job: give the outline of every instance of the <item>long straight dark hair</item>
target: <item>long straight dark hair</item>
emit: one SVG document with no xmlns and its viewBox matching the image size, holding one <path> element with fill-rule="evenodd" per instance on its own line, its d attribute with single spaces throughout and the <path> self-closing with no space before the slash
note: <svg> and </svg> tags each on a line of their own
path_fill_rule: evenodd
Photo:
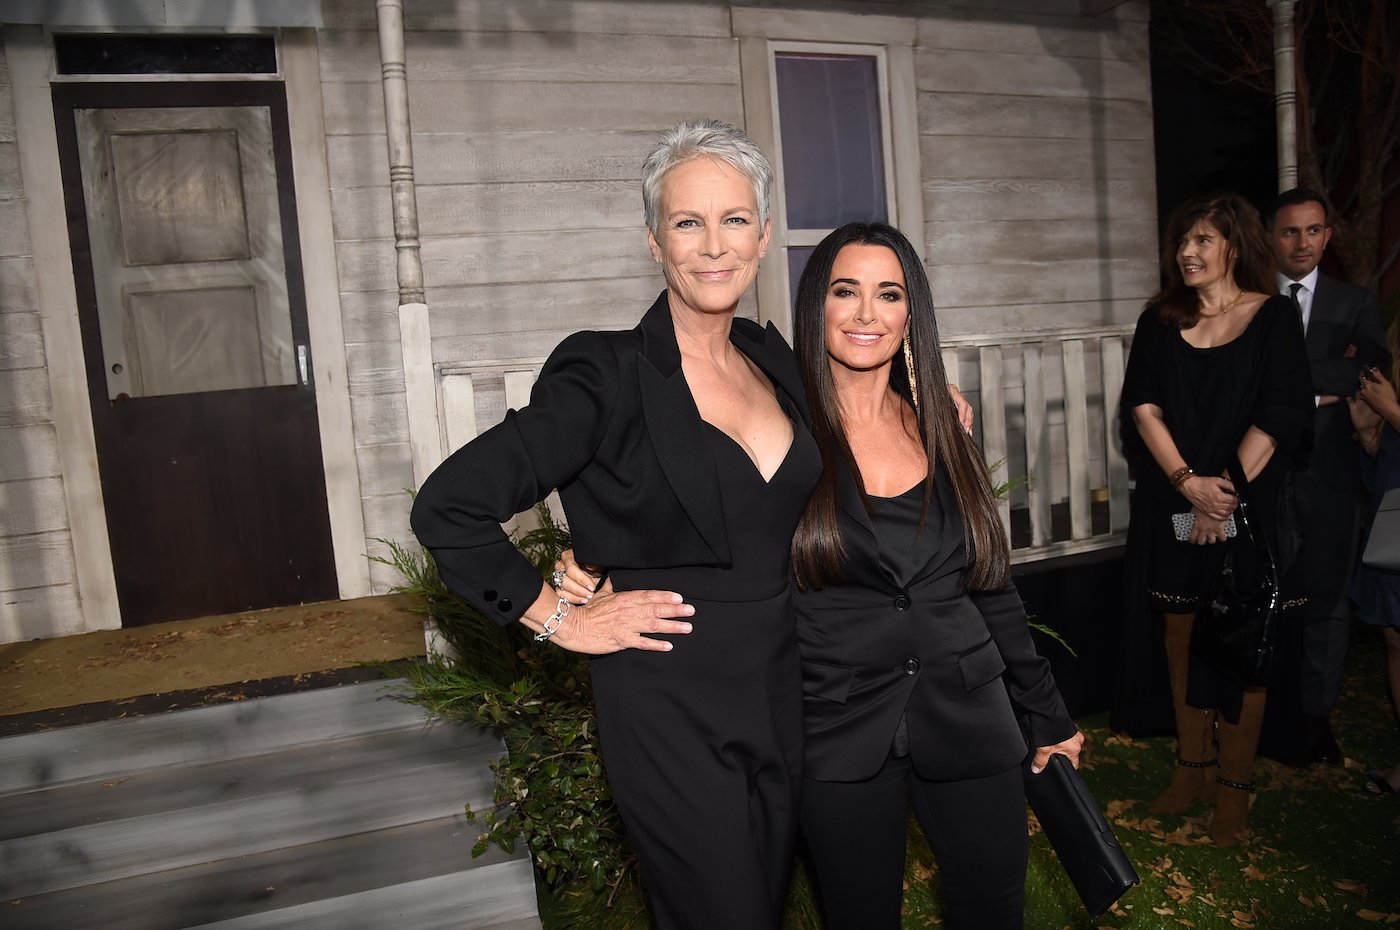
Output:
<svg viewBox="0 0 1400 930">
<path fill-rule="evenodd" d="M 821 454 L 822 475 L 798 525 L 792 549 L 796 578 L 802 588 L 815 588 L 842 578 L 845 549 L 836 517 L 837 475 L 843 465 L 851 472 L 867 512 L 873 516 L 870 500 L 846 435 L 839 408 L 825 338 L 825 304 L 834 262 L 841 249 L 850 244 L 885 246 L 899 259 L 905 279 L 909 314 L 909 331 L 917 395 L 912 392 L 903 352 L 895 354 L 890 373 L 891 387 L 915 407 L 919 433 L 930 468 L 923 486 L 922 526 L 935 491 L 935 464 L 941 464 L 949 475 L 962 519 L 969 566 L 965 583 L 971 589 L 993 589 L 1004 585 L 1009 575 L 1009 543 L 999 515 L 989 474 L 981 452 L 960 425 L 948 391 L 930 288 L 919 256 L 903 233 L 886 223 L 850 223 L 827 235 L 812 253 L 800 278 L 795 305 L 794 346 L 812 413 L 813 433 Z"/>
</svg>

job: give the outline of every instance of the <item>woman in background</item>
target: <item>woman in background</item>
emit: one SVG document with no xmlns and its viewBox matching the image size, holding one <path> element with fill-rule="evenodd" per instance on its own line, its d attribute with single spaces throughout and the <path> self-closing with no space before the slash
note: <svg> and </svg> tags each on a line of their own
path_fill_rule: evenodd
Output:
<svg viewBox="0 0 1400 930">
<path fill-rule="evenodd" d="M 1022 764 L 1028 750 L 1017 716 L 1028 725 L 1037 773 L 1057 751 L 1077 765 L 1083 738 L 1064 707 L 1046 661 L 1037 654 L 1009 569 L 1009 547 L 985 463 L 949 401 L 932 299 L 920 259 L 904 235 L 883 223 L 850 223 L 827 236 L 809 258 L 797 291 L 794 345 L 812 413 L 812 428 L 822 459 L 822 476 L 792 540 L 804 694 L 805 771 L 800 820 L 815 865 L 827 930 L 895 930 L 900 924 L 909 801 L 938 860 L 948 928 L 978 930 L 1021 929 L 1028 844 Z"/>
<path fill-rule="evenodd" d="M 1236 195 L 1222 195 L 1189 202 L 1173 213 L 1164 235 L 1161 266 L 1165 287 L 1149 300 L 1139 319 L 1126 370 L 1120 411 L 1127 450 L 1141 453 L 1126 560 L 1145 581 L 1145 590 L 1128 591 L 1162 618 L 1178 743 L 1177 762 L 1169 788 L 1150 805 L 1154 813 L 1180 813 L 1198 798 L 1215 801 L 1208 833 L 1218 846 L 1235 846 L 1246 827 L 1253 768 L 1265 702 L 1264 688 L 1239 688 L 1188 655 L 1192 626 L 1221 569 L 1237 497 L 1228 469 L 1236 456 L 1249 481 L 1251 511 L 1272 541 L 1277 538 L 1279 487 L 1309 448 L 1313 405 L 1301 325 L 1289 299 L 1274 295 L 1272 255 L 1255 208 Z M 1176 525 L 1190 528 L 1178 538 Z"/>
<path fill-rule="evenodd" d="M 1386 491 L 1400 486 L 1400 405 L 1395 386 L 1400 383 L 1400 319 L 1391 324 L 1387 335 L 1393 363 L 1389 380 L 1377 367 L 1363 371 L 1357 395 L 1348 399 L 1353 421 L 1365 452 L 1362 466 L 1364 479 L 1372 500 L 1372 528 L 1376 511 Z M 1382 627 L 1386 650 L 1387 674 L 1393 710 L 1400 714 L 1400 572 L 1392 572 L 1361 565 L 1357 568 L 1352 594 L 1364 622 Z M 1387 771 L 1374 769 L 1368 773 L 1367 789 L 1376 794 L 1400 794 L 1400 763 Z"/>
</svg>

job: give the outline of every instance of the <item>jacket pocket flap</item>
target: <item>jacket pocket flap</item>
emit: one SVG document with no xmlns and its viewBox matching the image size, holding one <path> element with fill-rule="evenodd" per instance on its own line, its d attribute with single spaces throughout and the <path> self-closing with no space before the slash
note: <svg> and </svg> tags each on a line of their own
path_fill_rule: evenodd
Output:
<svg viewBox="0 0 1400 930">
<path fill-rule="evenodd" d="M 803 673 L 803 691 L 811 695 L 839 703 L 845 703 L 849 694 L 855 673 L 854 668 L 805 661 L 802 665 Z"/>
<path fill-rule="evenodd" d="M 965 690 L 971 691 L 1000 676 L 1005 669 L 1005 665 L 998 648 L 993 640 L 988 640 L 959 657 L 957 661 L 962 674 Z"/>
</svg>

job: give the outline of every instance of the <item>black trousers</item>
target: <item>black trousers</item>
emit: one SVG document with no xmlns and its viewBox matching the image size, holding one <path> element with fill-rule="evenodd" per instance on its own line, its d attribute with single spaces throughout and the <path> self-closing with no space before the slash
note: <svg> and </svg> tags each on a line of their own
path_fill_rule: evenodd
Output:
<svg viewBox="0 0 1400 930">
<path fill-rule="evenodd" d="M 908 758 L 891 758 L 873 779 L 852 783 L 804 780 L 800 822 L 815 868 L 827 930 L 899 930 L 902 903 L 908 804 L 912 805 L 938 863 L 944 902 L 944 925 L 951 930 L 1023 930 L 1024 891 L 1029 845 L 1023 777 L 1019 766 L 988 777 L 949 782 L 934 782 L 918 778 Z"/>
</svg>

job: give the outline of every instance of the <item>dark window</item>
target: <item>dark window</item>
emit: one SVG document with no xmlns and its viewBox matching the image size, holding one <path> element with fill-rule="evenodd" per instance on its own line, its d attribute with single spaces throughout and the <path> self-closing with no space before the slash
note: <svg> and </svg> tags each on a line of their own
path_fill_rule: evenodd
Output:
<svg viewBox="0 0 1400 930">
<path fill-rule="evenodd" d="M 887 210 L 877 62 L 874 57 L 779 52 L 775 57 L 776 77 L 788 229 L 831 229 L 854 220 L 887 220 Z"/>
<path fill-rule="evenodd" d="M 71 34 L 53 36 L 58 73 L 68 75 L 91 74 L 116 75 L 171 74 L 273 74 L 277 71 L 275 39 L 269 35 L 172 35 L 168 36 L 132 35 Z"/>
</svg>

